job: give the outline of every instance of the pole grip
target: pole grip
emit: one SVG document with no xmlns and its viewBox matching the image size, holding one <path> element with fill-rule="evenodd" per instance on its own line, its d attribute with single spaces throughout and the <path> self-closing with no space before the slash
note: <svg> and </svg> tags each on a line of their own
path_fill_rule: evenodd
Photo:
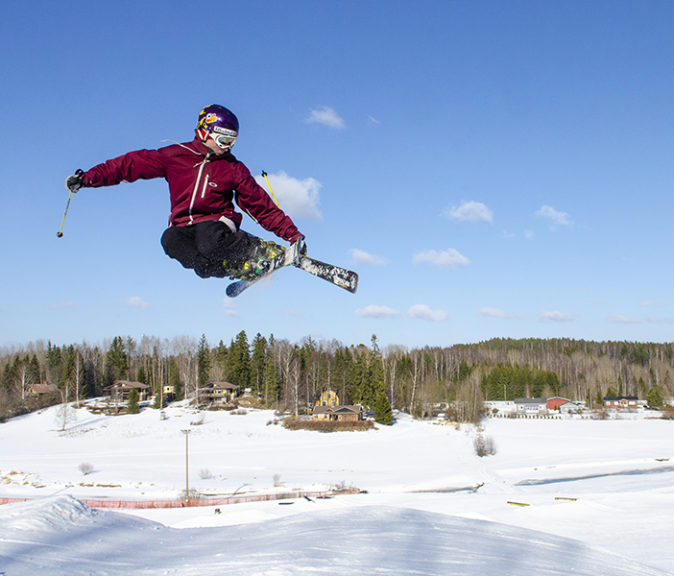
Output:
<svg viewBox="0 0 674 576">
<path fill-rule="evenodd" d="M 262 175 L 266 181 L 270 191 L 273 199 L 277 207 L 281 208 L 280 207 L 269 181 L 267 177 L 267 173 L 263 170 Z"/>
</svg>

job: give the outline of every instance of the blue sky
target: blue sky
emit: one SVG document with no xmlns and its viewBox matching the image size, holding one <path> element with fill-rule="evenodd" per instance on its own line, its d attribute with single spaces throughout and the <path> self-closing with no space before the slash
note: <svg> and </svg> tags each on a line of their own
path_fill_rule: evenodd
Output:
<svg viewBox="0 0 674 576">
<path fill-rule="evenodd" d="M 447 346 L 499 337 L 567 337 L 598 340 L 671 341 L 674 328 L 672 245 L 674 121 L 674 3 L 667 1 L 253 1 L 203 5 L 187 1 L 10 3 L 0 22 L 2 77 L 0 192 L 5 212 L 1 229 L 0 346 L 38 341 L 99 343 L 114 336 L 207 337 L 213 345 L 243 330 L 297 341 L 306 336 L 339 340 L 346 344 L 369 343 L 372 333 L 384 344 Z M 56 237 L 66 204 L 65 176 L 128 151 L 191 139 L 199 109 L 210 102 L 231 107 L 242 125 L 234 153 L 257 175 L 266 170 L 277 198 L 307 238 L 310 255 L 360 272 L 360 290 L 353 296 L 295 269 L 283 270 L 235 300 L 225 298 L 223 280 L 202 280 L 164 255 L 159 242 L 169 210 L 167 186 L 161 179 L 79 192 L 72 201 L 61 240 Z M 246 217 L 244 229 L 272 238 Z"/>
</svg>

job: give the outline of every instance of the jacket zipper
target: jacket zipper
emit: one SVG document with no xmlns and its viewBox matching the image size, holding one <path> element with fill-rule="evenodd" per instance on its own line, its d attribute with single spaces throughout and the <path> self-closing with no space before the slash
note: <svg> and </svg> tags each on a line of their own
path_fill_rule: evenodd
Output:
<svg viewBox="0 0 674 576">
<path fill-rule="evenodd" d="M 208 162 L 208 154 L 201 163 L 200 162 L 198 175 L 195 183 L 191 199 L 189 209 L 189 223 L 192 224 L 193 222 L 193 207 L 198 193 L 199 185 L 202 175 L 205 164 Z M 204 186 L 204 190 L 202 193 L 202 198 L 204 197 L 205 191 L 205 187 L 208 181 L 208 174 Z"/>
<path fill-rule="evenodd" d="M 202 199 L 205 198 L 206 193 L 209 182 L 209 176 L 207 173 L 202 190 L 201 197 Z"/>
</svg>

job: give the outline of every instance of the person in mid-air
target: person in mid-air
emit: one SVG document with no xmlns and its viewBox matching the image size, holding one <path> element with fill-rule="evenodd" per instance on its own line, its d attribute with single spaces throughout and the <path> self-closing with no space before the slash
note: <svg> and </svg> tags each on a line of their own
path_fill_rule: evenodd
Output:
<svg viewBox="0 0 674 576">
<path fill-rule="evenodd" d="M 228 109 L 219 105 L 208 105 L 200 113 L 192 142 L 171 145 L 155 150 L 134 151 L 97 165 L 86 171 L 78 170 L 65 181 L 67 186 L 73 193 L 84 187 L 97 187 L 115 185 L 123 181 L 132 182 L 139 179 L 165 178 L 169 186 L 171 210 L 168 227 L 162 235 L 161 242 L 166 254 L 203 278 L 226 277 L 250 279 L 267 271 L 271 260 L 283 252 L 283 248 L 272 242 L 267 242 L 240 229 L 242 215 L 235 210 L 234 202 L 265 229 L 292 244 L 297 251 L 305 252 L 304 237 L 289 218 L 257 183 L 246 166 L 232 155 L 231 150 L 239 134 L 239 119 Z"/>
</svg>

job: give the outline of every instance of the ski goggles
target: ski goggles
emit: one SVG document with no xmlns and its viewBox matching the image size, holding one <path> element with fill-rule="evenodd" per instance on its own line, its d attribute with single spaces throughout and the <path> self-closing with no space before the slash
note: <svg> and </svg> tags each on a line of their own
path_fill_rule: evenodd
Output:
<svg viewBox="0 0 674 576">
<path fill-rule="evenodd" d="M 210 134 L 212 139 L 214 140 L 218 147 L 224 150 L 228 150 L 232 148 L 236 140 L 238 135 L 235 131 L 221 128 L 215 126 L 212 133 Z"/>
</svg>

